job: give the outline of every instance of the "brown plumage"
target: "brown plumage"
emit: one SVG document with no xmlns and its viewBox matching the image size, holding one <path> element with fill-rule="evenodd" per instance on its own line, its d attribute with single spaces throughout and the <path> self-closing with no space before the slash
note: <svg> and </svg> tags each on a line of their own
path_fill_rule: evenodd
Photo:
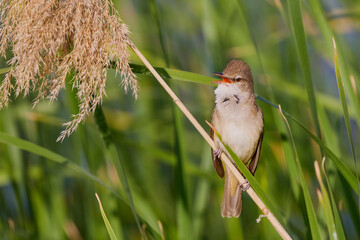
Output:
<svg viewBox="0 0 360 240">
<path fill-rule="evenodd" d="M 218 81 L 219 84 L 215 91 L 216 99 L 216 106 L 213 112 L 212 119 L 212 124 L 222 137 L 223 142 L 231 148 L 244 163 L 248 165 L 250 172 L 254 175 L 258 164 L 263 136 L 263 115 L 261 110 L 256 104 L 253 86 L 253 80 L 250 68 L 246 63 L 240 60 L 231 60 L 227 65 L 224 71 L 218 74 L 224 81 Z M 213 161 L 213 165 L 218 175 L 222 178 L 225 176 L 225 182 L 221 213 L 223 217 L 239 217 L 242 206 L 241 199 L 242 183 L 240 184 L 234 175 L 226 167 L 224 168 L 220 157 L 222 151 L 229 156 L 225 148 L 211 129 L 210 134 L 219 150 L 215 152 L 212 150 Z"/>
</svg>

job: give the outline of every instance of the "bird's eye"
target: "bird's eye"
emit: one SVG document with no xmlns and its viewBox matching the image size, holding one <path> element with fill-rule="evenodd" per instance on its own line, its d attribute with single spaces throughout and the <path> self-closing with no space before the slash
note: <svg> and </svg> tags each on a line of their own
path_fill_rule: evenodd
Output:
<svg viewBox="0 0 360 240">
<path fill-rule="evenodd" d="M 237 82 L 238 82 L 242 79 L 239 77 L 234 80 Z"/>
</svg>

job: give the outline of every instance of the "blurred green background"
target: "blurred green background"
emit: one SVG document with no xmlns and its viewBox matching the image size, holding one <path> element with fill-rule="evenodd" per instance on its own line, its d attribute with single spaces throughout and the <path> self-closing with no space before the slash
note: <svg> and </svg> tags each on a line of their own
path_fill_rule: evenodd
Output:
<svg viewBox="0 0 360 240">
<path fill-rule="evenodd" d="M 255 177 L 270 200 L 274 211 L 285 228 L 294 239 L 360 239 L 358 164 L 354 160 L 359 157 L 359 134 L 360 112 L 359 88 L 360 40 L 360 2 L 352 0 L 319 1 L 315 0 L 297 1 L 185 0 L 113 1 L 121 17 L 131 30 L 131 39 L 154 66 L 176 69 L 193 73 L 182 77 L 181 72 L 170 72 L 167 81 L 204 128 L 210 130 L 204 120 L 210 121 L 214 103 L 214 87 L 210 83 L 211 79 L 196 74 L 212 77 L 211 72 L 223 70 L 228 60 L 240 57 L 251 66 L 255 81 L 255 92 L 259 97 L 258 104 L 264 112 L 265 132 L 260 162 Z M 32 110 L 32 97 L 14 99 L 7 109 L 0 111 L 0 239 L 108 239 L 108 234 L 94 193 L 98 193 L 107 216 L 118 239 L 140 239 L 141 237 L 124 192 L 124 182 L 120 181 L 93 118 L 89 118 L 75 133 L 61 143 L 55 142 L 63 126 L 77 110 L 71 90 L 66 89 L 55 103 L 42 102 Z M 280 239 L 267 218 L 255 223 L 261 212 L 247 194 L 243 193 L 243 209 L 240 219 L 222 219 L 220 213 L 223 183 L 212 168 L 210 148 L 189 122 L 176 108 L 171 99 L 150 74 L 137 74 L 141 89 L 137 101 L 120 87 L 120 76 L 110 69 L 107 84 L 107 96 L 103 102 L 103 109 L 120 159 L 123 163 L 136 209 L 148 239 L 264 239 Z M 323 188 L 315 174 L 314 160 L 321 162 L 325 155 L 325 174 L 322 170 Z M 278 110 L 263 99 L 278 105 L 303 125 L 298 124 L 287 115 L 291 131 L 287 127 Z M 341 76 L 335 76 L 333 36 L 336 40 Z M 143 64 L 133 54 L 132 63 Z M 6 60 L 2 59 L 2 68 L 6 67 Z M 344 90 L 347 98 L 340 98 Z M 316 135 L 321 139 L 313 142 Z"/>
</svg>

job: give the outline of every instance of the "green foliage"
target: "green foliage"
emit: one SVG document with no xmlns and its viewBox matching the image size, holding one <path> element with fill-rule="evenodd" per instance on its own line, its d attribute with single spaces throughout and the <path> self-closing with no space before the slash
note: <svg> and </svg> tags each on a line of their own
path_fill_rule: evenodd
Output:
<svg viewBox="0 0 360 240">
<path fill-rule="evenodd" d="M 265 132 L 261 157 L 255 177 L 249 176 L 249 181 L 270 206 L 285 228 L 294 239 L 360 239 L 360 230 L 358 165 L 360 128 L 359 68 L 360 52 L 357 46 L 360 39 L 359 26 L 360 2 L 340 0 L 332 3 L 317 0 L 301 1 L 189 1 L 136 1 L 121 0 L 113 2 L 132 33 L 131 39 L 172 87 L 204 128 L 209 129 L 205 122 L 210 120 L 214 102 L 212 72 L 222 71 L 229 58 L 242 58 L 251 66 L 254 77 L 258 103 L 264 112 Z M 175 107 L 171 99 L 136 57 L 132 56 L 131 66 L 139 81 L 140 87 L 139 98 L 135 101 L 131 94 L 126 95 L 119 85 L 120 78 L 113 69 L 108 71 L 107 96 L 103 102 L 103 118 L 107 127 L 98 129 L 98 117 L 87 119 L 75 133 L 61 143 L 56 142 L 65 122 L 77 111 L 71 87 L 60 93 L 59 99 L 51 104 L 45 101 L 32 110 L 32 101 L 36 95 L 14 99 L 0 114 L 0 235 L 5 239 L 106 239 L 110 234 L 120 239 L 140 239 L 142 230 L 151 239 L 279 239 L 278 235 L 266 218 L 256 223 L 261 212 L 247 195 L 243 193 L 243 210 L 240 219 L 224 219 L 219 215 L 224 181 L 218 178 L 211 165 L 210 148 L 192 126 Z M 325 156 L 326 160 L 320 167 L 320 175 L 315 175 L 314 160 L 320 161 Z M 9 69 L 3 58 L 0 73 L 2 78 Z M 279 104 L 289 124 L 289 128 L 278 112 Z M 94 195 L 96 191 L 101 196 L 102 210 Z M 336 42 L 337 54 L 334 61 L 333 35 Z"/>
</svg>

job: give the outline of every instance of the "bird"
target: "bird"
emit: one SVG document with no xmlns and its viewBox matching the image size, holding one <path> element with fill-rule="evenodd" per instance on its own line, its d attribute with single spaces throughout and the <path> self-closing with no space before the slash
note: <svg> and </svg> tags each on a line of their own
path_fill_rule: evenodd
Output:
<svg viewBox="0 0 360 240">
<path fill-rule="evenodd" d="M 229 154 L 215 133 L 214 129 L 219 133 L 224 144 L 228 145 L 239 158 L 248 168 L 250 172 L 254 175 L 258 165 L 263 137 L 264 131 L 264 120 L 262 110 L 256 103 L 256 96 L 255 98 L 253 79 L 250 67 L 246 62 L 238 59 L 234 59 L 229 61 L 222 73 L 213 73 L 223 79 L 215 82 L 218 86 L 215 90 L 215 107 L 213 111 L 211 122 L 213 127 L 210 131 L 211 138 L 214 140 L 217 150 L 212 150 L 213 165 L 218 175 L 222 178 L 225 176 L 224 191 L 221 207 L 221 214 L 223 218 L 239 217 L 241 213 L 242 207 L 241 192 L 245 190 L 250 186 L 248 182 L 240 183 L 231 171 L 225 166 L 225 170 L 220 157 L 223 152 L 231 159 Z"/>
</svg>

